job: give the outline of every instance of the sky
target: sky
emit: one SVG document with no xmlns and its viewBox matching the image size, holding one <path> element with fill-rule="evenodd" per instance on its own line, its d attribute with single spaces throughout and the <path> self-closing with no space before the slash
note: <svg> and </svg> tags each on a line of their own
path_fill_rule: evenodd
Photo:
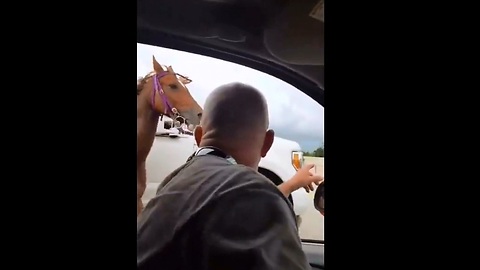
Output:
<svg viewBox="0 0 480 270">
<path fill-rule="evenodd" d="M 191 94 L 202 107 L 208 94 L 218 86 L 235 81 L 249 84 L 261 91 L 267 100 L 270 120 L 270 128 L 275 130 L 276 136 L 295 141 L 299 143 L 303 151 L 311 151 L 323 145 L 324 131 L 324 110 L 322 106 L 296 88 L 281 80 L 265 73 L 240 65 L 222 60 L 195 54 L 137 43 L 137 76 L 144 76 L 153 70 L 152 59 L 153 54 L 160 64 L 174 67 L 174 71 L 190 78 L 192 82 L 187 86 Z"/>
</svg>

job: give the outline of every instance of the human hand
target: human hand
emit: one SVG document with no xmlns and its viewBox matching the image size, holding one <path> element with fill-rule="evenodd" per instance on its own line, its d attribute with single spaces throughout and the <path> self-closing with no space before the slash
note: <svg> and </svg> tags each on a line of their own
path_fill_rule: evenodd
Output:
<svg viewBox="0 0 480 270">
<path fill-rule="evenodd" d="M 292 191 L 296 190 L 302 187 L 305 188 L 305 189 L 307 193 L 314 190 L 314 184 L 318 186 L 321 181 L 323 181 L 323 176 L 319 175 L 315 175 L 310 172 L 310 170 L 316 165 L 312 164 L 306 164 L 288 181 Z"/>
</svg>

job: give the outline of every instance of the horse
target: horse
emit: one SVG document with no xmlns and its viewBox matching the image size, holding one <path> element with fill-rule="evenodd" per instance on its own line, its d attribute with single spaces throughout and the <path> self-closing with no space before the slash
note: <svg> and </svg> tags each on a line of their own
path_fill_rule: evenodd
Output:
<svg viewBox="0 0 480 270">
<path fill-rule="evenodd" d="M 146 170 L 145 163 L 148 155 L 153 144 L 159 119 L 165 115 L 175 120 L 181 119 L 184 124 L 188 124 L 192 128 L 199 124 L 201 116 L 203 110 L 190 93 L 185 85 L 192 81 L 186 77 L 176 73 L 171 66 L 165 67 L 159 64 L 153 55 L 153 71 L 142 77 L 137 80 L 137 217 L 143 208 L 141 199 L 146 188 Z"/>
</svg>

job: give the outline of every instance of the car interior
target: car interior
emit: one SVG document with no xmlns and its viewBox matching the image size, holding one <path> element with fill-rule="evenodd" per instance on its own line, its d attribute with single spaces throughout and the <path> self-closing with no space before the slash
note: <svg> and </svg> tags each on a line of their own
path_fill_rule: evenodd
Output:
<svg viewBox="0 0 480 270">
<path fill-rule="evenodd" d="M 324 100 L 324 43 L 323 0 L 306 0 L 302 1 L 284 0 L 179 0 L 173 1 L 137 0 L 137 42 L 152 45 L 181 50 L 213 57 L 236 63 L 253 68 L 279 78 L 296 87 L 323 106 Z"/>
<path fill-rule="evenodd" d="M 177 0 L 173 1 L 137 0 L 137 42 L 145 44 L 179 50 L 208 56 L 232 62 L 264 72 L 285 81 L 303 92 L 324 107 L 324 0 L 305 0 L 301 1 L 287 0 Z M 303 248 L 313 269 L 324 269 L 324 241 L 302 241 Z M 315 207 L 323 216 L 323 187 L 316 190 L 322 194 L 315 194 Z"/>
</svg>

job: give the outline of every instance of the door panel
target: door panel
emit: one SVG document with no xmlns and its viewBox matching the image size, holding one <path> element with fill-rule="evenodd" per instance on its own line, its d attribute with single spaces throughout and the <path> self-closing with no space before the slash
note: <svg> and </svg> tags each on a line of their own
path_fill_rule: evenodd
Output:
<svg viewBox="0 0 480 270">
<path fill-rule="evenodd" d="M 324 269 L 324 244 L 320 243 L 312 242 L 302 241 L 302 247 L 312 268 L 312 270 Z"/>
</svg>

